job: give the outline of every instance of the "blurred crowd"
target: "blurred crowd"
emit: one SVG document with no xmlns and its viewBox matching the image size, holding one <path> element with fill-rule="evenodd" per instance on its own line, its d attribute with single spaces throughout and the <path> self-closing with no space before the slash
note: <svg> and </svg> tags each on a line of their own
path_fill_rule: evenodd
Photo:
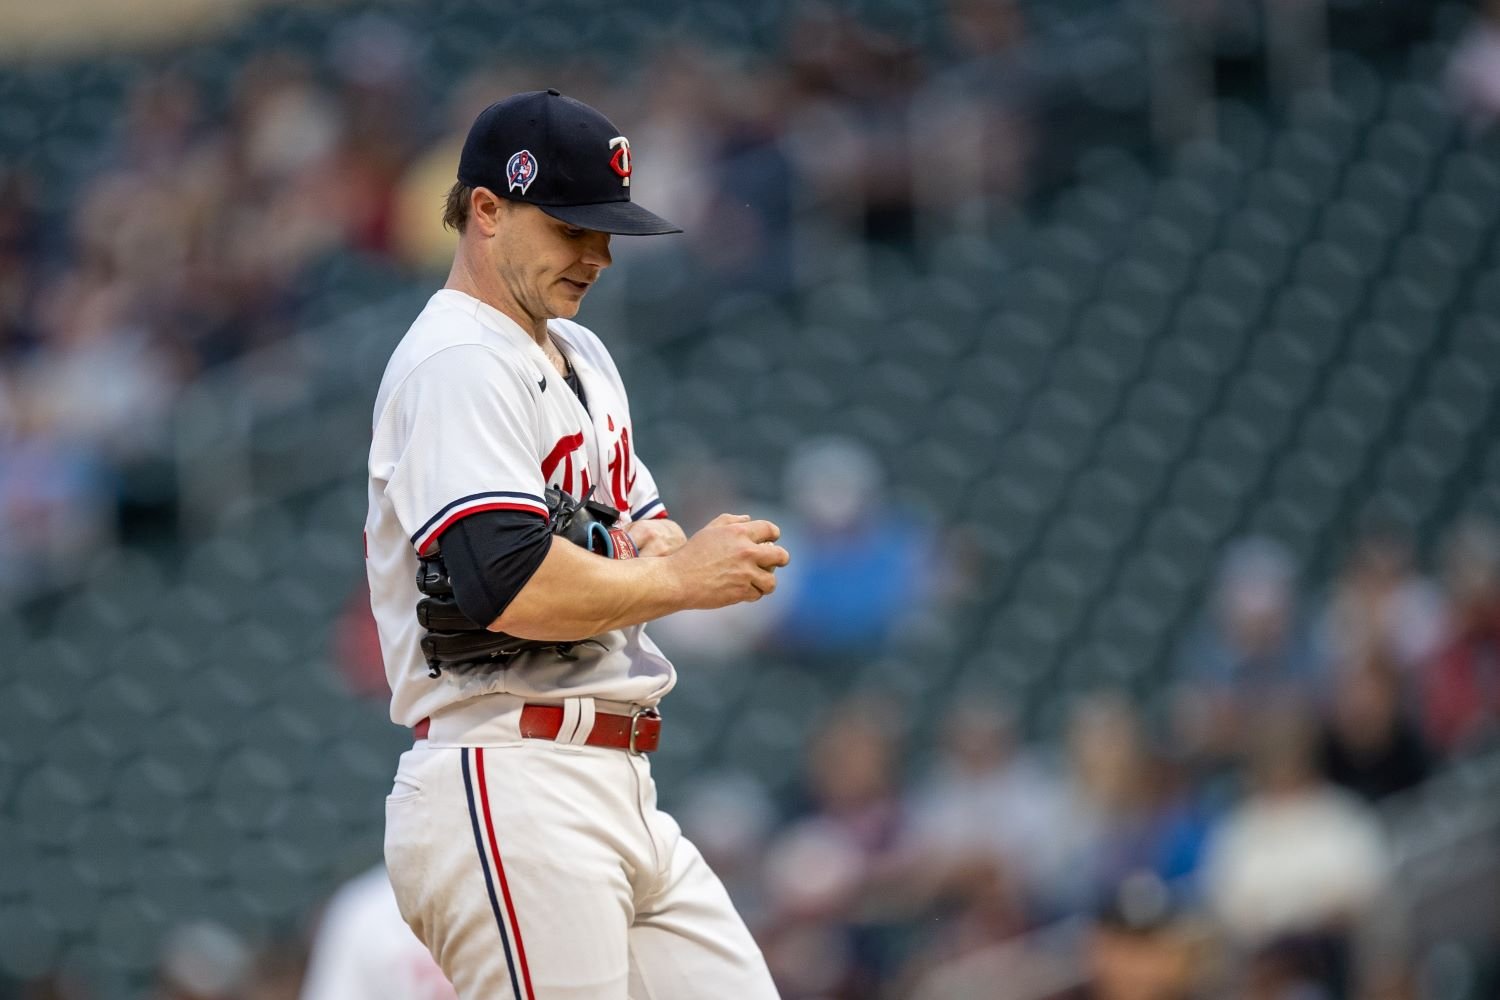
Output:
<svg viewBox="0 0 1500 1000">
<path fill-rule="evenodd" d="M 669 29 L 623 71 L 597 50 L 535 65 L 514 53 L 452 83 L 450 66 L 434 67 L 430 43 L 396 14 L 350 12 L 314 49 L 267 46 L 225 63 L 224 79 L 208 85 L 192 50 L 138 63 L 104 134 L 85 136 L 62 172 L 33 157 L 0 163 L 0 594 L 76 576 L 79 561 L 115 536 L 171 517 L 174 502 L 169 422 L 177 393 L 198 373 L 409 281 L 430 280 L 447 265 L 452 237 L 438 223 L 461 137 L 476 111 L 502 94 L 551 85 L 605 108 L 632 133 L 641 200 L 669 207 L 688 235 L 642 249 L 631 296 L 673 307 L 653 314 L 653 336 L 663 343 L 685 336 L 725 290 L 775 292 L 820 280 L 834 245 L 914 247 L 944 234 L 980 230 L 1017 203 L 1066 184 L 1082 152 L 1098 144 L 1144 147 L 1151 100 L 1185 100 L 1189 90 L 1172 84 L 1153 94 L 1139 38 L 1109 4 L 1064 31 L 1036 32 L 1018 0 L 945 0 L 924 39 L 823 3 L 796 6 L 769 52 L 717 47 Z M 1212 17 L 1190 5 L 1176 11 L 1242 57 L 1241 20 L 1230 3 Z M 1414 15 L 1363 13 L 1362 31 Z M 1195 58 L 1214 60 L 1210 43 Z"/>
<path fill-rule="evenodd" d="M 1013 5 L 954 2 L 948 38 L 952 63 L 828 8 L 817 8 L 788 27 L 784 48 L 757 59 L 676 39 L 647 56 L 623 84 L 586 52 L 559 66 L 507 59 L 439 92 L 430 84 L 418 36 L 391 16 L 350 16 L 315 57 L 269 47 L 235 68 L 220 97 L 171 60 L 142 69 L 125 94 L 114 133 L 99 137 L 63 213 L 44 211 L 41 186 L 58 180 L 0 166 L 0 540 L 0 592 L 46 581 L 118 532 L 120 503 L 171 503 L 170 487 L 129 478 L 133 469 L 161 467 L 173 398 L 199 372 L 289 335 L 329 305 L 329 275 L 356 264 L 370 277 L 353 295 L 379 296 L 401 281 L 431 280 L 446 267 L 454 238 L 439 225 L 461 138 L 476 111 L 505 93 L 551 85 L 597 103 L 631 128 L 641 200 L 668 205 L 690 234 L 671 252 L 673 265 L 692 261 L 714 287 L 785 289 L 792 280 L 791 219 L 803 210 L 872 238 L 909 239 L 918 199 L 1010 198 L 1023 193 L 1041 74 L 1032 59 L 1008 57 L 1025 46 L 1025 30 Z M 939 115 L 913 114 L 943 88 L 963 94 Z M 913 119 L 940 133 L 914 144 L 906 134 Z"/>
<path fill-rule="evenodd" d="M 758 826 L 721 802 L 747 800 L 743 775 L 705 784 L 681 812 L 749 915 L 789 998 L 919 997 L 1062 998 L 1394 998 L 1418 996 L 1420 891 L 1397 877 L 1399 859 L 1389 806 L 1449 761 L 1500 747 L 1500 533 L 1488 522 L 1466 521 L 1453 527 L 1438 555 L 1436 579 L 1421 572 L 1409 539 L 1391 525 L 1368 525 L 1325 594 L 1305 594 L 1295 556 L 1266 538 L 1248 538 L 1228 548 L 1205 617 L 1181 645 L 1171 682 L 1148 702 L 1116 689 L 1082 692 L 1072 701 L 1060 741 L 1035 741 L 1015 705 L 974 691 L 955 696 L 931 758 L 905 740 L 901 705 L 876 691 L 835 707 L 811 732 L 800 801 L 784 812 L 768 803 Z M 1054 939 L 1069 917 L 1076 920 L 1065 948 Z"/>
<path fill-rule="evenodd" d="M 1409 538 L 1391 524 L 1368 523 L 1330 584 L 1311 587 L 1295 556 L 1267 538 L 1245 538 L 1228 547 L 1201 619 L 1181 642 L 1168 678 L 1148 700 L 1116 688 L 1078 691 L 1055 738 L 995 689 L 954 691 L 930 747 L 890 691 L 859 690 L 813 721 L 795 794 L 779 796 L 749 772 L 701 770 L 662 796 L 724 881 L 753 929 L 787 1000 L 910 998 L 1012 1000 L 1401 1000 L 1430 996 L 1490 996 L 1499 986 L 1476 958 L 1468 992 L 1434 993 L 1431 947 L 1438 928 L 1422 926 L 1433 895 L 1455 887 L 1426 885 L 1402 871 L 1425 850 L 1401 826 L 1401 805 L 1431 774 L 1500 749 L 1500 528 L 1483 520 L 1455 523 L 1426 572 Z M 384 872 L 377 868 L 347 884 L 296 935 L 256 951 L 221 926 L 188 924 L 165 942 L 157 1000 L 328 1000 L 348 996 L 444 1000 L 451 994 L 399 920 Z M 819 645 L 812 658 L 866 655 L 860 640 Z M 87 1000 L 87 991 L 60 989 L 22 995 Z M 1492 898 L 1500 886 L 1471 882 L 1462 892 Z M 1444 857 L 1446 870 L 1466 870 L 1465 858 Z M 790 632 L 777 640 L 782 651 L 799 648 Z"/>
<path fill-rule="evenodd" d="M 664 796 L 736 896 L 789 1000 L 878 997 L 1139 1000 L 1415 997 L 1423 969 L 1412 900 L 1402 893 L 1388 805 L 1451 761 L 1495 747 L 1500 716 L 1500 537 L 1492 524 L 1464 521 L 1451 529 L 1428 574 L 1412 542 L 1392 525 L 1369 525 L 1326 591 L 1308 592 L 1304 566 L 1269 538 L 1246 538 L 1228 549 L 1205 615 L 1182 641 L 1171 683 L 1149 700 L 1115 689 L 1079 695 L 1060 734 L 1037 733 L 1024 709 L 992 691 L 956 691 L 935 745 L 920 745 L 889 693 L 870 690 L 836 706 L 811 727 L 798 796 L 776 797 L 750 774 L 704 774 Z M 62 579 L 121 530 L 122 504 L 171 504 L 170 488 L 141 474 L 169 462 L 167 430 L 175 395 L 200 372 L 285 337 L 328 307 L 330 283 L 355 260 L 371 280 L 342 302 L 445 268 L 451 245 L 438 220 L 460 139 L 475 111 L 500 94 L 551 84 L 599 105 L 629 127 L 640 166 L 638 194 L 689 230 L 672 248 L 623 253 L 638 300 L 710 298 L 726 288 L 792 292 L 831 240 L 919 247 L 932 233 L 973 225 L 1064 180 L 1084 122 L 1138 125 L 1145 113 L 1035 37 L 1015 3 L 952 0 L 940 39 L 924 45 L 820 6 L 795 19 L 778 50 L 756 59 L 679 39 L 647 56 L 624 84 L 583 58 L 563 68 L 509 63 L 436 94 L 425 82 L 418 39 L 394 18 L 353 16 L 315 59 L 268 50 L 238 66 L 222 100 L 169 63 L 143 74 L 62 217 L 43 207 L 40 178 L 0 166 L 0 595 Z M 798 560 L 772 612 L 663 622 L 662 643 L 708 661 L 764 653 L 860 663 L 916 617 L 943 606 L 966 567 L 883 492 L 878 472 L 856 446 L 819 439 L 789 464 L 786 523 Z M 186 923 L 163 944 L 156 1000 L 323 1000 L 315 970 L 331 927 L 363 897 L 383 907 L 378 869 L 308 919 L 305 933 L 265 946 L 213 924 Z M 1500 34 L 1482 21 L 1455 58 L 1449 88 L 1478 129 L 1500 114 Z M 726 506 L 702 467 L 678 516 L 693 525 Z M 26 1000 L 88 998 L 85 985 L 56 982 L 26 988 Z M 346 631 L 346 659 L 369 661 L 357 614 Z M 387 939 L 343 931 L 353 944 Z"/>
</svg>

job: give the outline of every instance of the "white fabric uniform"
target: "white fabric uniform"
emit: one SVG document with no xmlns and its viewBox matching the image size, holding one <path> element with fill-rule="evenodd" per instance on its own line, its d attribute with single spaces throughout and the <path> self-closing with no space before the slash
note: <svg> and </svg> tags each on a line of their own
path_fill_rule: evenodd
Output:
<svg viewBox="0 0 1500 1000">
<path fill-rule="evenodd" d="M 533 652 L 492 673 L 428 675 L 415 614 L 417 560 L 456 519 L 485 510 L 510 509 L 545 515 L 544 489 L 555 485 L 578 497 L 590 488 L 632 520 L 666 515 L 651 475 L 635 454 L 626 392 L 611 357 L 593 333 L 574 323 L 554 319 L 548 330 L 581 379 L 587 411 L 528 334 L 498 311 L 459 291 L 437 292 L 393 353 L 377 397 L 370 457 L 366 568 L 392 696 L 392 719 L 408 727 L 430 718 L 430 736 L 403 755 L 387 807 L 386 858 L 402 915 L 430 950 L 463 999 L 775 997 L 764 960 L 720 883 L 671 818 L 655 809 L 655 790 L 645 758 L 614 749 L 584 746 L 596 714 L 653 706 L 675 683 L 674 668 L 639 626 L 611 632 L 575 649 L 576 660 Z M 527 702 L 563 705 L 565 723 L 557 741 L 521 740 L 518 717 Z"/>
<path fill-rule="evenodd" d="M 308 965 L 299 1000 L 455 1000 L 456 994 L 423 944 L 415 937 L 402 918 L 385 868 L 382 864 L 344 884 L 329 901 L 312 942 Z"/>
<path fill-rule="evenodd" d="M 653 705 L 675 682 L 673 667 L 639 627 L 612 632 L 576 649 L 574 661 L 535 653 L 496 673 L 432 679 L 420 650 L 421 629 L 413 611 L 421 596 L 416 585 L 417 551 L 429 551 L 442 531 L 464 516 L 495 509 L 530 511 L 545 519 L 544 489 L 552 484 L 579 498 L 594 484 L 596 497 L 620 509 L 627 521 L 665 515 L 652 475 L 635 456 L 626 394 L 615 365 L 598 338 L 579 324 L 554 319 L 548 329 L 577 372 L 589 405 L 587 412 L 530 336 L 499 311 L 457 290 L 438 291 L 393 353 L 377 396 L 369 469 L 368 574 L 396 723 L 410 726 L 474 695 L 503 692 L 548 700 L 566 694 Z"/>
</svg>

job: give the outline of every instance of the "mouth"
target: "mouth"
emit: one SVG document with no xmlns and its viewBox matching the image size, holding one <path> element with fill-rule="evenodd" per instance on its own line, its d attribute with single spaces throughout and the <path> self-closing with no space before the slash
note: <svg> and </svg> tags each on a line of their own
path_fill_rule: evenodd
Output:
<svg viewBox="0 0 1500 1000">
<path fill-rule="evenodd" d="M 592 282 L 584 282 L 566 278 L 561 278 L 561 282 L 570 289 L 576 292 L 580 295 L 586 293 L 591 286 Z"/>
</svg>

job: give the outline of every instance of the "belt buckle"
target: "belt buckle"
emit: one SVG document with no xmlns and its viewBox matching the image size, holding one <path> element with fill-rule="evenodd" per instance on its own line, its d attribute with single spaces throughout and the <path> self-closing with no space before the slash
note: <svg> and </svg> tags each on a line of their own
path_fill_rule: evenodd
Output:
<svg viewBox="0 0 1500 1000">
<path fill-rule="evenodd" d="M 641 718 L 660 718 L 660 713 L 654 706 L 633 709 L 630 715 L 630 723 L 628 752 L 633 755 L 642 756 L 643 752 L 637 749 L 638 723 Z"/>
</svg>

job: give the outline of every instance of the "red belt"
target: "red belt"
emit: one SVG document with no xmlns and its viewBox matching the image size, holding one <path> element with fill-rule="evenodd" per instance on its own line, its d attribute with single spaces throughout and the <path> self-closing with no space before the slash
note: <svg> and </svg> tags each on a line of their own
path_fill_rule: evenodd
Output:
<svg viewBox="0 0 1500 1000">
<path fill-rule="evenodd" d="M 584 745 L 625 750 L 635 753 L 649 753 L 658 749 L 661 726 L 661 715 L 654 708 L 640 710 L 631 715 L 596 713 L 592 729 Z M 564 710 L 562 706 L 537 704 L 526 704 L 521 711 L 519 727 L 521 737 L 554 740 L 562 728 Z M 431 721 L 424 718 L 413 727 L 414 739 L 427 739 Z"/>
</svg>

